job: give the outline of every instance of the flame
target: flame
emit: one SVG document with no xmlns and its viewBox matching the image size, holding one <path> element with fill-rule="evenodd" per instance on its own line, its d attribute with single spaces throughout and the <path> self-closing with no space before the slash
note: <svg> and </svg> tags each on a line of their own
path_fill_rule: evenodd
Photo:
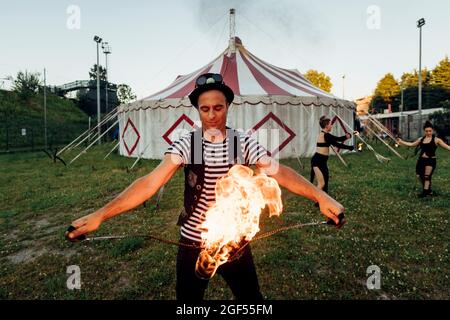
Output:
<svg viewBox="0 0 450 320">
<path fill-rule="evenodd" d="M 205 230 L 201 234 L 204 246 L 199 255 L 196 266 L 196 273 L 200 278 L 207 279 L 213 277 L 218 267 L 228 261 L 232 254 L 237 252 L 241 246 L 250 241 L 259 230 L 260 214 L 267 205 L 269 212 L 269 216 L 279 216 L 283 208 L 281 197 L 281 191 L 276 180 L 262 173 L 255 175 L 252 169 L 241 165 L 234 165 L 226 175 L 218 180 L 215 187 L 216 202 L 206 213 L 206 218 L 201 227 Z"/>
<path fill-rule="evenodd" d="M 357 148 L 357 149 L 360 153 L 363 149 L 363 143 L 359 142 L 361 143 L 358 143 Z"/>
</svg>

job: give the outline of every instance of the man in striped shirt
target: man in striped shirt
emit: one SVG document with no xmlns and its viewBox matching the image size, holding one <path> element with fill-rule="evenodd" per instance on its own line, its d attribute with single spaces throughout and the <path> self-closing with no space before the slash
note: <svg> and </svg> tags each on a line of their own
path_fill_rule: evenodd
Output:
<svg viewBox="0 0 450 320">
<path fill-rule="evenodd" d="M 229 155 L 229 136 L 222 140 L 224 141 L 214 142 L 209 141 L 203 137 L 201 142 L 203 147 L 204 167 L 204 180 L 201 193 L 197 204 L 194 211 L 187 221 L 182 224 L 180 229 L 182 237 L 194 241 L 201 242 L 201 225 L 205 219 L 205 214 L 208 209 L 215 201 L 215 187 L 217 179 L 227 174 L 229 170 L 229 165 L 228 161 Z M 243 160 L 246 165 L 256 165 L 263 155 L 267 155 L 267 151 L 255 140 L 245 133 L 239 133 L 241 152 L 243 155 Z M 171 154 L 179 156 L 182 160 L 182 165 L 187 165 L 191 156 L 191 138 L 189 134 L 174 142 L 165 153 L 165 155 Z"/>
<path fill-rule="evenodd" d="M 307 198 L 318 203 L 323 214 L 338 226 L 341 222 L 338 217 L 344 210 L 343 206 L 291 169 L 279 163 L 268 155 L 265 149 L 249 136 L 226 127 L 228 107 L 235 97 L 233 91 L 225 85 L 220 74 L 207 73 L 197 78 L 195 88 L 189 96 L 192 105 L 197 108 L 202 125 L 201 129 L 187 135 L 172 144 L 166 152 L 160 165 L 147 175 L 138 179 L 116 198 L 99 210 L 72 223 L 75 230 L 68 232 L 66 236 L 71 240 L 97 229 L 103 221 L 136 207 L 154 195 L 163 185 L 167 183 L 179 168 L 184 167 L 185 173 L 185 181 L 184 208 L 179 220 L 181 236 L 180 243 L 199 245 L 201 240 L 201 224 L 205 218 L 204 214 L 215 201 L 214 187 L 218 178 L 226 174 L 233 164 L 255 165 L 263 172 L 277 180 L 279 184 L 294 193 Z M 240 258 L 220 266 L 217 271 L 226 281 L 236 298 L 242 300 L 262 300 L 250 246 L 246 246 Z M 194 273 L 200 249 L 180 245 L 177 257 L 177 299 L 195 301 L 202 300 L 209 281 L 198 277 Z"/>
</svg>

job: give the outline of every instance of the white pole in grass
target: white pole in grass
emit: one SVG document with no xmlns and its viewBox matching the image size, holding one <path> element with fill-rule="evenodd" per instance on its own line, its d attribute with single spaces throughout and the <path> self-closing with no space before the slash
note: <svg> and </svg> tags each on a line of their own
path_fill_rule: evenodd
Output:
<svg viewBox="0 0 450 320">
<path fill-rule="evenodd" d="M 44 88 L 43 92 L 44 96 L 44 132 L 45 148 L 46 150 L 48 149 L 48 145 L 47 128 L 47 104 L 46 85 L 46 70 L 44 67 Z"/>
<path fill-rule="evenodd" d="M 143 155 L 150 144 L 151 140 L 145 147 L 142 152 L 138 155 L 138 157 L 131 167 L 130 166 L 129 170 L 132 170 L 135 166 L 140 160 L 142 158 L 142 154 Z"/>
<path fill-rule="evenodd" d="M 77 141 L 83 137 L 86 134 L 94 130 L 95 130 L 96 127 L 92 128 L 90 126 L 91 122 L 90 120 L 91 118 L 89 116 L 89 129 L 84 132 L 81 134 L 70 143 L 67 145 L 56 154 L 59 155 L 64 152 L 65 152 L 67 148 L 71 149 L 70 147 Z M 102 122 L 102 123 L 108 119 L 109 120 L 112 113 L 118 109 L 114 109 L 108 115 L 107 114 Z"/>
<path fill-rule="evenodd" d="M 70 150 L 75 148 L 78 147 L 78 146 L 89 138 L 89 139 L 95 137 L 98 133 L 96 130 L 97 126 L 96 126 L 92 128 L 91 127 L 91 132 L 82 140 L 77 143 L 77 144 L 73 146 L 69 146 L 67 150 Z M 102 125 L 107 122 L 114 118 L 117 114 L 118 113 L 114 114 L 113 114 L 108 117 L 107 117 L 102 121 L 101 121 L 100 125 Z M 76 140 L 78 140 L 84 133 L 81 136 L 74 140 Z M 75 141 L 74 142 L 69 145 L 72 145 Z M 65 151 L 67 151 L 66 150 L 62 150 Z M 63 151 L 59 152 L 62 153 L 62 152 Z"/>
<path fill-rule="evenodd" d="M 357 131 L 354 131 L 354 135 L 364 143 L 370 151 L 372 151 L 379 162 L 385 163 L 391 160 L 390 159 L 390 158 L 385 157 L 380 154 L 370 145 L 363 139 Z M 345 122 L 334 110 L 331 110 L 342 122 L 345 126 L 351 130 L 353 130 L 350 126 L 350 125 Z"/>
<path fill-rule="evenodd" d="M 89 138 L 89 142 L 93 137 L 98 136 L 98 131 L 96 130 L 98 126 L 97 124 L 96 126 L 91 129 L 91 131 L 85 139 L 74 146 L 70 147 L 69 150 L 70 150 L 77 147 L 78 146 L 88 138 Z M 101 126 L 107 123 L 117 116 L 117 113 L 104 118 L 100 123 L 100 127 Z"/>
<path fill-rule="evenodd" d="M 396 155 L 400 158 L 404 160 L 405 160 L 403 156 L 401 155 L 394 149 L 381 138 L 368 126 L 367 125 L 367 129 L 379 140 L 384 144 Z"/>
<path fill-rule="evenodd" d="M 110 151 L 104 158 L 104 160 L 108 157 L 109 157 L 110 154 L 116 149 L 117 149 L 117 148 L 120 144 L 120 140 Z"/>
<path fill-rule="evenodd" d="M 110 130 L 120 121 L 118 120 L 104 132 L 96 139 L 87 147 L 81 152 L 73 159 L 71 161 L 69 164 L 73 163 L 75 160 L 79 158 L 82 154 L 86 153 L 88 149 L 89 149 L 98 141 Z"/>
</svg>

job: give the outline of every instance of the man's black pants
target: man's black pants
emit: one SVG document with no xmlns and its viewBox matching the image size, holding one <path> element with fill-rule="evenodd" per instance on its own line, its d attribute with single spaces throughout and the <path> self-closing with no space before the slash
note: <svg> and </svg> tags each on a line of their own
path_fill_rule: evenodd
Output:
<svg viewBox="0 0 450 320">
<path fill-rule="evenodd" d="M 254 301 L 263 300 L 259 286 L 250 246 L 248 245 L 243 250 L 242 256 L 238 259 L 224 264 L 219 267 L 217 271 L 224 279 L 232 291 L 237 300 L 241 300 Z M 178 251 L 176 268 L 177 276 L 176 290 L 177 300 L 184 301 L 199 301 L 203 300 L 204 294 L 210 280 L 199 279 L 195 273 L 195 268 L 200 249 L 189 248 L 180 246 Z M 179 242 L 190 244 L 198 244 L 196 243 L 183 239 Z"/>
</svg>

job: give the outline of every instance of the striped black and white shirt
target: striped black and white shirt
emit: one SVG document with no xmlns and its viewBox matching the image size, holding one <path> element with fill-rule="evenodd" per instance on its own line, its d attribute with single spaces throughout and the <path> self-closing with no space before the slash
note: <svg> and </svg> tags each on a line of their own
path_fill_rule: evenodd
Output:
<svg viewBox="0 0 450 320">
<path fill-rule="evenodd" d="M 228 170 L 228 136 L 224 141 L 217 143 L 210 142 L 202 138 L 205 168 L 205 177 L 201 195 L 197 205 L 189 219 L 181 226 L 180 231 L 182 236 L 190 240 L 200 242 L 201 240 L 201 225 L 204 221 L 206 211 L 215 203 L 215 187 L 217 179 L 227 174 Z M 267 150 L 248 134 L 243 133 L 239 133 L 242 152 L 244 158 L 245 164 L 250 165 L 256 164 L 261 157 L 267 154 Z M 183 165 L 189 163 L 191 148 L 191 135 L 187 134 L 176 141 L 169 147 L 165 154 L 178 154 L 182 159 Z"/>
</svg>

